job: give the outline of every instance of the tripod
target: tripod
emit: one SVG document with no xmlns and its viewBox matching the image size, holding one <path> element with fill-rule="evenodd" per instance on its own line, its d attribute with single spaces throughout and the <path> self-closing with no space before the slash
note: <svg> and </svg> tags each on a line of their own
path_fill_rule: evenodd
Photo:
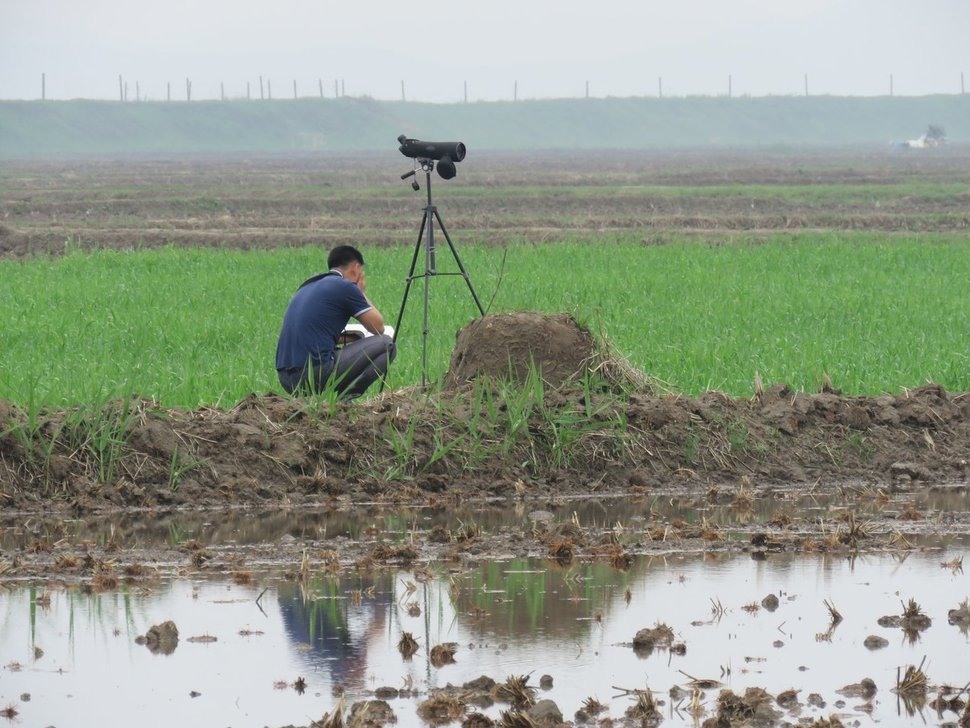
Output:
<svg viewBox="0 0 970 728">
<path fill-rule="evenodd" d="M 434 161 L 430 159 L 419 159 L 418 163 L 426 176 L 427 205 L 425 207 L 400 309 L 394 331 L 394 341 L 396 341 L 413 281 L 418 278 L 424 278 L 422 350 L 422 388 L 427 383 L 427 350 L 429 323 L 430 278 L 440 275 L 458 275 L 462 276 L 481 315 L 485 313 L 456 249 L 432 200 L 431 173 L 434 168 Z M 436 267 L 436 253 L 433 222 L 436 221 L 444 236 L 460 272 L 439 272 Z M 424 273 L 415 275 L 415 269 L 425 232 L 427 236 L 425 251 L 425 266 Z M 416 175 L 416 169 L 401 176 L 402 180 Z M 414 190 L 420 189 L 416 180 L 411 184 Z"/>
</svg>

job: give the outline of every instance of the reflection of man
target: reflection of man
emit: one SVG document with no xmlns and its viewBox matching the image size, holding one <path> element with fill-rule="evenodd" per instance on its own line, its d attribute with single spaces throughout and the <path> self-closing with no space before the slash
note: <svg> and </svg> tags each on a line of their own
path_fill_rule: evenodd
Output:
<svg viewBox="0 0 970 728">
<path fill-rule="evenodd" d="M 351 608 L 347 601 L 334 599 L 338 589 L 336 582 L 321 590 L 326 595 L 321 598 L 307 598 L 301 587 L 292 583 L 284 583 L 279 586 L 278 595 L 280 614 L 285 631 L 294 646 L 309 645 L 301 659 L 309 662 L 311 666 L 328 672 L 333 684 L 357 690 L 365 688 L 369 670 L 374 668 L 373 651 L 382 654 L 382 646 L 386 639 L 388 614 L 395 604 L 391 584 L 393 577 L 385 575 L 378 577 L 376 595 Z"/>
<path fill-rule="evenodd" d="M 276 366 L 280 382 L 288 393 L 321 392 L 329 385 L 347 399 L 358 397 L 379 377 L 384 376 L 397 351 L 392 339 L 384 334 L 384 322 L 381 314 L 366 297 L 363 255 L 352 246 L 337 246 L 328 256 L 329 272 L 311 278 L 302 284 L 291 300 L 284 316 L 276 354 Z M 357 319 L 372 335 L 337 349 L 338 338 L 352 316 Z"/>
</svg>

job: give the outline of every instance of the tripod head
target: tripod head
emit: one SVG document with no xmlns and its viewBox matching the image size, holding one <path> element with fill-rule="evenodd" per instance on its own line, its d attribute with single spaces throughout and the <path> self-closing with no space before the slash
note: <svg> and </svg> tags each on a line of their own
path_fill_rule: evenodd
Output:
<svg viewBox="0 0 970 728">
<path fill-rule="evenodd" d="M 413 177 L 411 184 L 412 191 L 420 191 L 420 186 L 416 178 L 419 169 L 426 174 L 428 187 L 430 192 L 430 175 L 436 166 L 434 160 L 423 158 L 415 160 L 415 167 L 410 171 L 400 176 L 403 181 Z"/>
</svg>

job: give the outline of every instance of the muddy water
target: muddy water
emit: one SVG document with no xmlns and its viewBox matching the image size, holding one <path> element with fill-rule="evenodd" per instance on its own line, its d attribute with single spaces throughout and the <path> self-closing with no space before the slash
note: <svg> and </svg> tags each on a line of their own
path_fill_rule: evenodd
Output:
<svg viewBox="0 0 970 728">
<path fill-rule="evenodd" d="M 77 588 L 50 591 L 12 582 L 0 594 L 0 704 L 15 707 L 22 725 L 255 726 L 307 725 L 334 708 L 333 687 L 344 686 L 349 704 L 384 686 L 415 689 L 422 695 L 389 700 L 401 726 L 423 725 L 415 710 L 429 688 L 461 683 L 485 674 L 500 681 L 511 675 L 530 674 L 530 685 L 547 673 L 554 682 L 538 696 L 555 700 L 568 720 L 589 695 L 608 705 L 609 715 L 619 719 L 632 701 L 620 689 L 652 689 L 663 702 L 664 725 L 695 725 L 687 704 L 668 697 L 671 688 L 694 678 L 715 679 L 739 693 L 749 686 L 763 687 L 773 695 L 797 688 L 801 718 L 841 714 L 844 720 L 879 721 L 886 725 L 935 725 L 957 716 L 899 702 L 892 691 L 898 668 L 922 662 L 931 686 L 970 683 L 970 636 L 947 621 L 947 613 L 970 595 L 970 583 L 963 571 L 942 565 L 968 554 L 966 545 L 900 555 L 826 556 L 719 554 L 639 557 L 626 572 L 601 564 L 561 565 L 541 559 L 493 559 L 453 573 L 442 567 L 290 580 L 279 569 L 256 572 L 252 585 L 224 579 L 173 578 L 103 593 L 87 593 Z M 679 655 L 663 649 L 637 654 L 629 644 L 637 631 L 660 622 L 669 625 L 687 653 Z M 933 624 L 913 635 L 876 624 L 880 616 L 900 614 L 907 599 L 914 597 Z M 180 640 L 172 654 L 155 654 L 134 640 L 153 625 L 171 619 L 178 625 Z M 445 642 L 458 643 L 454 664 L 432 667 L 426 648 Z M 874 698 L 842 697 L 837 691 L 868 676 L 879 688 Z M 415 636 L 421 648 L 411 660 L 403 659 L 396 646 L 405 630 Z M 884 637 L 889 645 L 872 652 L 862 644 L 869 634 Z M 836 606 L 844 620 L 833 629 L 824 599 Z M 706 690 L 701 702 L 711 715 L 718 688 Z M 780 603 L 773 612 L 759 605 L 771 593 Z M 810 693 L 817 693 L 825 707 L 809 706 Z M 498 704 L 484 711 L 496 718 L 506 705 Z M 798 716 L 784 710 L 779 720 L 796 721 Z M 293 687 L 300 677 L 307 682 L 303 694 Z"/>
<path fill-rule="evenodd" d="M 0 550 L 29 551 L 38 539 L 49 543 L 96 544 L 116 543 L 123 548 L 148 548 L 179 544 L 190 539 L 206 545 L 242 548 L 289 540 L 344 538 L 364 542 L 376 531 L 391 539 L 440 526 L 450 530 L 471 523 L 490 533 L 512 528 L 530 529 L 537 513 L 545 513 L 554 521 L 574 520 L 586 526 L 608 529 L 619 523 L 633 529 L 648 519 L 667 523 L 675 519 L 694 524 L 705 520 L 723 529 L 727 537 L 742 538 L 763 527 L 778 513 L 788 513 L 806 524 L 831 523 L 850 509 L 861 520 L 872 520 L 927 546 L 970 540 L 970 492 L 965 488 L 942 487 L 894 494 L 886 500 L 875 499 L 866 488 L 846 489 L 839 493 L 778 489 L 758 493 L 749 506 L 739 510 L 734 503 L 735 493 L 726 490 L 713 498 L 658 491 L 639 498 L 563 498 L 545 503 L 480 503 L 444 508 L 412 508 L 382 505 L 343 507 L 223 511 L 179 511 L 149 514 L 134 512 L 87 516 L 83 519 L 49 519 L 25 516 L 0 520 Z M 918 520 L 897 519 L 907 507 L 923 514 Z"/>
</svg>

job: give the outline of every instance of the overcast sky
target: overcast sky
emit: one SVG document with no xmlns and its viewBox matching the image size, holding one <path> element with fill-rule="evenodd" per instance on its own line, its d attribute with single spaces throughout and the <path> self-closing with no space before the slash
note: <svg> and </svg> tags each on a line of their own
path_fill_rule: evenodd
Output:
<svg viewBox="0 0 970 728">
<path fill-rule="evenodd" d="M 400 100 L 402 80 L 408 101 L 461 101 L 467 81 L 469 101 L 511 99 L 517 82 L 519 99 L 584 96 L 588 82 L 590 96 L 655 96 L 662 76 L 664 95 L 726 95 L 730 74 L 734 96 L 803 94 L 806 74 L 810 94 L 873 95 L 888 94 L 891 74 L 896 95 L 959 93 L 963 71 L 970 92 L 970 0 L 566 0 L 262 0 L 0 0 L 0 99 L 39 99 L 44 72 L 48 98 L 118 99 L 118 74 L 126 79 L 131 100 L 137 84 L 143 97 L 164 100 L 168 81 L 174 98 L 184 98 L 186 77 L 192 78 L 193 98 L 219 98 L 221 82 L 227 96 L 245 97 L 247 80 L 258 98 L 260 75 L 271 83 L 274 98 L 292 98 L 294 79 L 300 96 L 318 95 L 320 78 L 326 95 L 333 96 L 335 79 L 340 79 L 347 94 Z"/>
</svg>

